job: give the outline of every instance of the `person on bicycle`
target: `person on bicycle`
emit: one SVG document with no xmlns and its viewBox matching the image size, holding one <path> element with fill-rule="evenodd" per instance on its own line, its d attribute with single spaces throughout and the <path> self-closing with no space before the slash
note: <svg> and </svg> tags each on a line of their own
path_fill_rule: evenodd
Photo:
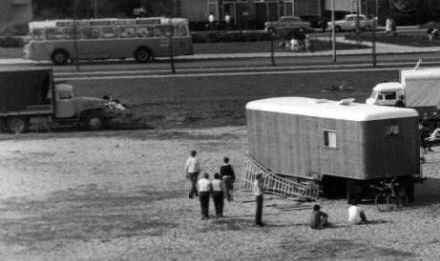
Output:
<svg viewBox="0 0 440 261">
<path fill-rule="evenodd" d="M 356 201 L 352 201 L 348 209 L 348 222 L 351 224 L 355 225 L 360 224 L 364 224 L 368 222 L 364 211 L 361 207 L 358 206 Z"/>
</svg>

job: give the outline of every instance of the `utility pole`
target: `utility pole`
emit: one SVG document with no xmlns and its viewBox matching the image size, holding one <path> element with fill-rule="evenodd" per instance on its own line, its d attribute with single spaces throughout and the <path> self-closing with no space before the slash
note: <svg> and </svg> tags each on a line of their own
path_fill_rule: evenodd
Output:
<svg viewBox="0 0 440 261">
<path fill-rule="evenodd" d="M 73 32 L 74 46 L 75 56 L 74 60 L 76 71 L 80 71 L 79 64 L 78 44 L 78 31 L 77 24 L 78 26 L 77 18 L 78 0 L 75 0 L 74 4 L 73 17 Z"/>
<path fill-rule="evenodd" d="M 359 40 L 360 28 L 359 20 L 360 4 L 360 0 L 355 0 L 357 1 L 356 4 L 356 14 L 355 31 L 356 41 L 358 41 L 359 46 L 360 44 Z"/>
<path fill-rule="evenodd" d="M 174 28 L 172 23 L 173 5 L 173 0 L 168 0 L 169 2 L 169 13 L 170 11 L 169 18 L 169 55 L 170 61 L 171 73 L 176 73 L 174 61 L 173 48 L 173 38 Z"/>
<path fill-rule="evenodd" d="M 93 0 L 94 2 L 94 17 L 95 19 L 98 18 L 98 0 Z"/>
<path fill-rule="evenodd" d="M 332 41 L 333 59 L 333 63 L 336 63 L 336 41 L 335 24 L 335 0 L 331 0 L 331 11 L 332 29 Z"/>
<path fill-rule="evenodd" d="M 376 20 L 374 16 L 373 17 L 372 35 L 372 66 L 375 67 L 376 67 L 377 62 L 376 51 Z M 376 0 L 375 16 L 377 17 L 378 15 L 377 10 L 378 12 L 377 3 L 378 5 L 378 0 Z"/>
</svg>

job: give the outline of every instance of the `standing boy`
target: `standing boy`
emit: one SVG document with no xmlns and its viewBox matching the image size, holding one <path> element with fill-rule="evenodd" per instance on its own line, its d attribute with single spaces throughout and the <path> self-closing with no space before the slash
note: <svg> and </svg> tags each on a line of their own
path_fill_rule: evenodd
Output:
<svg viewBox="0 0 440 261">
<path fill-rule="evenodd" d="M 220 175 L 219 173 L 215 173 L 214 178 L 212 181 L 212 192 L 214 204 L 215 205 L 216 217 L 223 217 L 224 197 L 224 185 L 221 179 L 220 180 Z"/>
<path fill-rule="evenodd" d="M 226 196 L 228 201 L 232 201 L 233 184 L 235 181 L 235 174 L 232 166 L 229 162 L 229 158 L 228 157 L 224 157 L 223 162 L 224 162 L 222 166 L 220 168 L 220 175 L 223 180 L 225 184 Z"/>
<path fill-rule="evenodd" d="M 255 224 L 259 226 L 264 226 L 264 223 L 262 222 L 263 202 L 263 181 L 264 179 L 261 173 L 260 173 L 256 175 L 256 178 L 253 185 L 253 192 L 255 196 L 256 200 L 256 209 L 255 220 Z"/>
<path fill-rule="evenodd" d="M 203 177 L 199 180 L 198 179 L 197 185 L 199 194 L 199 198 L 201 207 L 202 219 L 209 219 L 209 203 L 211 187 L 211 183 L 209 179 L 209 175 L 208 173 L 204 173 Z"/>
<path fill-rule="evenodd" d="M 185 165 L 184 170 L 186 174 L 186 178 L 191 181 L 191 186 L 189 194 L 189 198 L 193 198 L 194 195 L 197 196 L 197 189 L 196 187 L 198 176 L 200 172 L 200 163 L 198 159 L 196 157 L 197 153 L 194 149 L 190 152 L 190 156 L 186 161 Z"/>
</svg>

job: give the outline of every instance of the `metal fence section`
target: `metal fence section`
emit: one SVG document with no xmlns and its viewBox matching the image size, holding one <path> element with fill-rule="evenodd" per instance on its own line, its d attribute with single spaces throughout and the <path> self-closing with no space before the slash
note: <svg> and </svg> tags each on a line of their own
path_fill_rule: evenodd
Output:
<svg viewBox="0 0 440 261">
<path fill-rule="evenodd" d="M 285 178 L 279 176 L 267 169 L 255 160 L 251 158 L 248 158 L 245 164 L 244 172 L 246 172 L 242 176 L 240 188 L 245 191 L 251 191 L 255 177 L 259 173 L 263 174 L 264 180 L 264 189 L 266 192 L 281 196 L 288 197 L 299 197 L 309 199 L 317 199 L 319 196 L 319 187 L 316 183 L 312 181 L 300 182 Z"/>
</svg>

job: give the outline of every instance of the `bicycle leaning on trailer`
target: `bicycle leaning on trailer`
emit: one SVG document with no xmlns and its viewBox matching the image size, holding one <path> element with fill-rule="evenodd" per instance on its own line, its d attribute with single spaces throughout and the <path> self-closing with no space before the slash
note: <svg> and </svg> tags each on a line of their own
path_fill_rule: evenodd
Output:
<svg viewBox="0 0 440 261">
<path fill-rule="evenodd" d="M 393 178 L 390 182 L 382 181 L 380 183 L 380 185 L 370 185 L 376 192 L 374 201 L 379 212 L 384 211 L 388 211 L 397 209 L 401 209 L 405 205 L 407 205 L 409 201 L 405 189 L 397 181 L 396 183 L 396 178 Z"/>
</svg>

